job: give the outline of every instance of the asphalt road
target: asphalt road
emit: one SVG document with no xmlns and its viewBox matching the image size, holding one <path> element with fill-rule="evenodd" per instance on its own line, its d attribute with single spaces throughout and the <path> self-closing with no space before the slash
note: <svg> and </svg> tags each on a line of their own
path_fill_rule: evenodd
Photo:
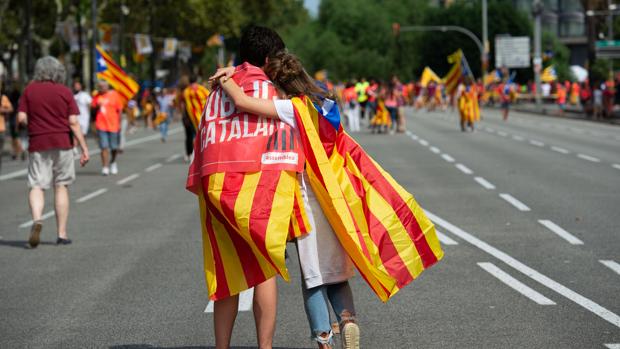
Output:
<svg viewBox="0 0 620 349">
<path fill-rule="evenodd" d="M 620 348 L 620 127 L 586 122 L 512 113 L 508 122 L 501 122 L 498 111 L 486 110 L 476 132 L 460 133 L 456 114 L 407 110 L 408 133 L 393 135 L 354 134 L 356 138 L 426 209 L 441 234 L 446 257 L 384 305 L 357 276 L 351 281 L 362 331 L 362 348 Z M 177 127 L 168 143 L 162 144 L 152 132 L 143 130 L 129 137 L 130 144 L 120 159 L 120 175 L 100 177 L 98 157 L 78 172 L 78 181 L 71 187 L 70 246 L 55 246 L 54 217 L 44 220 L 43 244 L 34 250 L 24 249 L 28 233 L 27 191 L 21 163 L 6 163 L 0 176 L 1 237 L 0 242 L 0 348 L 197 348 L 213 346 L 212 321 L 202 270 L 201 237 L 195 196 L 183 190 L 187 166 L 182 160 L 183 134 Z M 300 279 L 295 250 L 290 248 L 291 283 L 279 281 L 278 324 L 274 346 L 281 348 L 312 348 L 300 294 Z M 244 349 L 255 346 L 252 312 L 242 311 L 236 321 L 233 344 Z M 45 212 L 51 211 L 50 196 Z"/>
</svg>

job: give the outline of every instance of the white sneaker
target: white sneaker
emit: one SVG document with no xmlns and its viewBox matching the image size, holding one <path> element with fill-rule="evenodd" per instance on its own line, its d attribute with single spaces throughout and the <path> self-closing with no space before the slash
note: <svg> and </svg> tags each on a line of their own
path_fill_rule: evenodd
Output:
<svg viewBox="0 0 620 349">
<path fill-rule="evenodd" d="M 344 349 L 360 349 L 360 330 L 357 324 L 353 322 L 350 322 L 345 324 L 342 328 L 341 333 L 342 345 Z"/>
<path fill-rule="evenodd" d="M 101 174 L 104 176 L 108 176 L 110 174 L 110 170 L 109 167 L 105 166 L 102 169 Z"/>
<path fill-rule="evenodd" d="M 113 176 L 114 175 L 118 174 L 118 167 L 116 162 L 112 162 L 110 168 L 110 172 Z"/>
</svg>

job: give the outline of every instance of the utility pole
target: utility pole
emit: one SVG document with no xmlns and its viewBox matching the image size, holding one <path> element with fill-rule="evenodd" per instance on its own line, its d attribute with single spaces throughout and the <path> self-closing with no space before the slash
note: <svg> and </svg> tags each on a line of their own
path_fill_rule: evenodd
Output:
<svg viewBox="0 0 620 349">
<path fill-rule="evenodd" d="M 608 41 L 612 41 L 614 40 L 613 19 L 613 11 L 615 8 L 615 4 L 612 8 L 612 2 L 613 1 L 609 0 L 607 1 L 608 7 L 607 25 L 608 27 L 608 35 L 607 39 Z M 613 58 L 612 58 L 610 59 L 609 60 L 609 78 L 613 80 Z"/>
<path fill-rule="evenodd" d="M 156 59 L 156 52 L 155 47 L 153 47 L 153 51 L 150 55 L 150 73 L 151 87 L 153 88 L 155 87 L 156 75 L 155 65 Z M 154 26 L 154 21 L 153 6 L 154 8 L 153 0 L 150 0 L 149 5 L 149 35 L 151 39 L 152 45 L 154 46 L 154 42 L 153 38 Z"/>
<path fill-rule="evenodd" d="M 84 57 L 82 37 L 83 28 L 82 27 L 82 14 L 81 12 L 82 8 L 79 0 L 73 0 L 76 7 L 76 20 L 78 40 L 78 60 L 77 69 L 79 76 L 80 83 L 84 84 L 84 80 L 83 61 Z"/>
<path fill-rule="evenodd" d="M 542 68 L 541 41 L 541 15 L 544 9 L 544 5 L 542 4 L 541 0 L 535 0 L 533 4 L 534 26 L 534 57 L 533 62 L 535 77 L 535 84 L 536 88 L 535 99 L 537 107 L 541 107 L 542 103 L 541 94 L 541 72 Z"/>
<path fill-rule="evenodd" d="M 96 87 L 95 83 L 96 77 L 97 66 L 96 57 L 96 44 L 98 39 L 97 18 L 97 0 L 91 0 L 91 18 L 92 32 L 90 56 L 91 59 L 90 64 L 91 69 L 90 72 L 90 85 L 91 91 L 94 91 Z"/>
<path fill-rule="evenodd" d="M 482 39 L 484 48 L 484 52 L 483 57 L 481 57 L 482 66 L 482 70 L 481 75 L 483 79 L 486 74 L 488 67 L 488 63 L 489 59 L 488 55 L 490 50 L 489 51 L 488 30 L 488 19 L 487 15 L 488 11 L 487 4 L 487 0 L 482 0 Z"/>
<path fill-rule="evenodd" d="M 27 50 L 26 53 L 26 68 L 25 73 L 26 71 L 27 80 L 31 80 L 33 73 L 33 51 L 32 30 L 31 15 L 32 9 L 32 5 L 31 0 L 26 0 L 24 4 L 25 6 L 25 17 L 26 39 Z"/>
</svg>

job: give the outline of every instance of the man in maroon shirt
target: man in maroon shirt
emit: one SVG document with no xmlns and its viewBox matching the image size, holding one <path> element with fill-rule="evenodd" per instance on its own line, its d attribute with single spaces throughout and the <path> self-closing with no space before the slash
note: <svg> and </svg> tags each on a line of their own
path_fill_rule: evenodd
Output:
<svg viewBox="0 0 620 349">
<path fill-rule="evenodd" d="M 63 83 L 65 79 L 65 70 L 62 64 L 51 56 L 40 58 L 36 63 L 33 81 L 26 87 L 19 101 L 18 114 L 18 122 L 28 124 L 29 148 L 28 184 L 30 188 L 29 201 L 33 223 L 28 244 L 33 248 L 38 247 L 42 226 L 41 219 L 44 206 L 44 190 L 49 189 L 53 181 L 54 187 L 55 210 L 57 221 L 57 244 L 69 244 L 66 228 L 69 210 L 68 187 L 75 180 L 75 171 L 73 155 L 73 139 L 76 139 L 81 150 L 80 164 L 84 166 L 89 160 L 88 149 L 78 121 L 79 111 L 71 92 Z"/>
</svg>

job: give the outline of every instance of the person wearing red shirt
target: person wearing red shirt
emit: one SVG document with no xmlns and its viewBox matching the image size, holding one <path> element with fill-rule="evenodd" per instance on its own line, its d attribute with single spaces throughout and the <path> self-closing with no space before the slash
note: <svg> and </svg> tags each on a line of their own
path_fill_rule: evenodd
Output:
<svg viewBox="0 0 620 349">
<path fill-rule="evenodd" d="M 67 237 L 66 227 L 69 209 L 69 201 L 68 186 L 75 180 L 75 171 L 73 153 L 73 140 L 76 139 L 81 150 L 80 164 L 84 166 L 89 160 L 88 148 L 84 139 L 78 119 L 79 111 L 70 89 L 63 85 L 65 78 L 65 67 L 55 58 L 48 56 L 40 59 L 36 62 L 33 81 L 26 87 L 19 101 L 18 114 L 17 119 L 19 123 L 27 123 L 28 128 L 29 146 L 28 184 L 30 188 L 29 199 L 33 223 L 28 244 L 33 248 L 38 247 L 42 225 L 41 220 L 44 207 L 44 192 L 54 181 L 54 196 L 57 225 L 57 244 L 65 245 L 72 242 Z"/>
<path fill-rule="evenodd" d="M 99 94 L 94 97 L 92 103 L 92 107 L 97 109 L 95 124 L 99 140 L 99 146 L 101 150 L 102 170 L 102 175 L 117 174 L 118 170 L 116 159 L 119 143 L 119 139 L 121 127 L 121 114 L 123 107 L 123 103 L 121 97 L 116 91 L 112 90 L 107 82 L 102 80 L 98 83 L 99 87 Z"/>
</svg>

